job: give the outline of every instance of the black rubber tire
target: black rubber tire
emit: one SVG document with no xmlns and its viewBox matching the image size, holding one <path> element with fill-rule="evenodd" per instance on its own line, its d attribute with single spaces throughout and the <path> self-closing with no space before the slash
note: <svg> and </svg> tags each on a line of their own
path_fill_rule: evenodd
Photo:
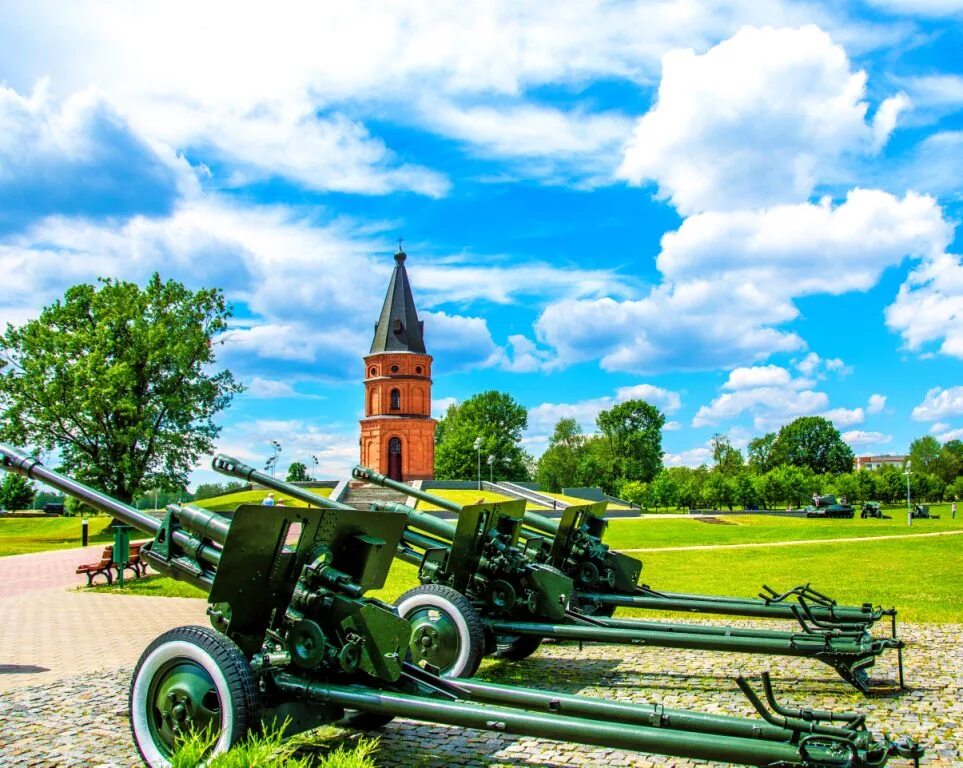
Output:
<svg viewBox="0 0 963 768">
<path fill-rule="evenodd" d="M 532 635 L 519 635 L 510 637 L 498 637 L 497 649 L 494 655 L 497 658 L 512 661 L 520 661 L 526 659 L 538 650 L 544 638 Z"/>
<path fill-rule="evenodd" d="M 395 602 L 401 616 L 405 618 L 418 608 L 425 606 L 436 608 L 450 617 L 457 626 L 461 650 L 458 658 L 449 669 L 440 670 L 442 676 L 452 678 L 473 676 L 477 671 L 485 652 L 485 635 L 484 626 L 476 610 L 467 597 L 451 587 L 435 584 L 416 587 L 402 594 Z"/>
<path fill-rule="evenodd" d="M 342 727 L 365 731 L 376 730 L 381 728 L 394 720 L 395 716 L 391 715 L 359 711 L 347 711 L 345 715 L 337 724 Z"/>
<path fill-rule="evenodd" d="M 151 678 L 173 660 L 186 659 L 201 665 L 213 679 L 220 709 L 222 713 L 221 734 L 213 750 L 214 754 L 226 751 L 243 739 L 251 729 L 260 724 L 260 701 L 254 676 L 248 661 L 238 646 L 226 636 L 210 628 L 201 626 L 182 626 L 170 630 L 157 637 L 143 652 L 134 670 L 129 695 L 130 723 L 135 744 L 145 764 L 151 768 L 169 768 L 171 762 L 155 744 L 147 720 L 147 701 Z"/>
</svg>

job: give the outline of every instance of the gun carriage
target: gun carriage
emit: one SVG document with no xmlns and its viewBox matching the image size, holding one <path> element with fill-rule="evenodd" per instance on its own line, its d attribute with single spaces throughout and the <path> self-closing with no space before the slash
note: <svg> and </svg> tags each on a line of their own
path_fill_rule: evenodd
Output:
<svg viewBox="0 0 963 768">
<path fill-rule="evenodd" d="M 460 506 L 390 480 L 361 466 L 353 469 L 355 479 L 375 481 L 457 511 L 459 519 L 454 523 L 394 502 L 371 503 L 371 510 L 401 513 L 407 519 L 395 557 L 418 567 L 421 585 L 401 595 L 395 603 L 400 614 L 412 621 L 413 633 L 410 651 L 415 661 L 427 664 L 449 677 L 472 676 L 486 654 L 518 661 L 536 651 L 543 639 L 624 644 L 814 658 L 832 667 L 843 679 L 864 693 L 873 690 L 868 673 L 878 655 L 891 648 L 902 648 L 902 640 L 874 638 L 863 629 L 816 628 L 801 620 L 799 632 L 792 632 L 596 617 L 573 611 L 569 604 L 576 590 L 572 578 L 554 565 L 538 561 L 538 554 L 547 544 L 532 536 L 519 544 L 525 516 L 524 500 Z M 222 474 L 249 480 L 319 507 L 347 510 L 351 508 L 265 474 L 230 457 L 217 456 L 212 467 Z"/>
<path fill-rule="evenodd" d="M 764 679 L 768 707 L 742 679 L 737 682 L 763 719 L 709 715 L 653 705 L 630 705 L 469 680 L 448 681 L 405 659 L 413 627 L 389 605 L 363 596 L 366 591 L 382 586 L 407 518 L 389 510 L 360 514 L 354 509 L 241 506 L 228 517 L 187 505 L 170 505 L 160 520 L 52 470 L 18 449 L 0 444 L 0 468 L 43 482 L 154 537 L 140 551 L 157 571 L 207 590 L 212 627 L 180 627 L 162 634 L 147 647 L 134 670 L 129 699 L 132 732 L 140 754 L 151 768 L 169 768 L 179 737 L 196 728 L 213 730 L 216 752 L 225 751 L 251 731 L 267 723 L 286 721 L 292 733 L 335 721 L 372 728 L 398 717 L 654 753 L 759 766 L 808 766 L 816 768 L 867 768 L 884 765 L 894 755 L 918 761 L 923 751 L 913 740 L 891 741 L 871 734 L 861 714 L 786 709 L 774 701 L 768 679 Z"/>
</svg>

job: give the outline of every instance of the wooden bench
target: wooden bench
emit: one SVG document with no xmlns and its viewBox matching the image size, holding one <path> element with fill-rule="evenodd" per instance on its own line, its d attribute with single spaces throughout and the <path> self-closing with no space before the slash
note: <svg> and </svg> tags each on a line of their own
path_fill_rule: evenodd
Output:
<svg viewBox="0 0 963 768">
<path fill-rule="evenodd" d="M 130 544 L 130 555 L 128 561 L 123 564 L 114 564 L 113 559 L 113 544 L 105 547 L 99 562 L 82 565 L 77 568 L 76 573 L 86 575 L 88 579 L 88 586 L 93 586 L 93 579 L 99 575 L 103 575 L 108 585 L 113 584 L 115 568 L 119 577 L 121 571 L 131 570 L 136 578 L 142 577 L 147 572 L 148 562 L 140 557 L 140 552 L 143 542 Z"/>
<path fill-rule="evenodd" d="M 77 574 L 85 574 L 88 579 L 88 587 L 93 586 L 93 579 L 98 575 L 102 575 L 106 577 L 106 584 L 112 584 L 113 580 L 113 545 L 108 545 L 104 550 L 98 563 L 92 563 L 79 566 L 76 571 Z"/>
</svg>

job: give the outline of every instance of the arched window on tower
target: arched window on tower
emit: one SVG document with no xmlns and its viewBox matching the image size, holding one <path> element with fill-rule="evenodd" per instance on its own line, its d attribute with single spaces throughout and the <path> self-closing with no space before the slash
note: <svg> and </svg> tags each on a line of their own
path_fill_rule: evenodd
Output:
<svg viewBox="0 0 963 768">
<path fill-rule="evenodd" d="M 396 388 L 391 390 L 390 397 L 390 406 L 391 410 L 401 410 L 401 397 L 400 390 Z"/>
</svg>

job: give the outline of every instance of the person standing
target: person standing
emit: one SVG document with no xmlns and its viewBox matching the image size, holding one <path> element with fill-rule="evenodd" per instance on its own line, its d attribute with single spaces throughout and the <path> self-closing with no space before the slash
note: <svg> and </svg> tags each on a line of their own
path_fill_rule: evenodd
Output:
<svg viewBox="0 0 963 768">
<path fill-rule="evenodd" d="M 266 497 L 262 500 L 261 505 L 266 506 L 275 506 L 276 504 L 273 493 L 268 493 Z"/>
<path fill-rule="evenodd" d="M 957 502 L 953 500 L 951 507 L 951 518 L 955 520 L 957 513 Z"/>
</svg>

